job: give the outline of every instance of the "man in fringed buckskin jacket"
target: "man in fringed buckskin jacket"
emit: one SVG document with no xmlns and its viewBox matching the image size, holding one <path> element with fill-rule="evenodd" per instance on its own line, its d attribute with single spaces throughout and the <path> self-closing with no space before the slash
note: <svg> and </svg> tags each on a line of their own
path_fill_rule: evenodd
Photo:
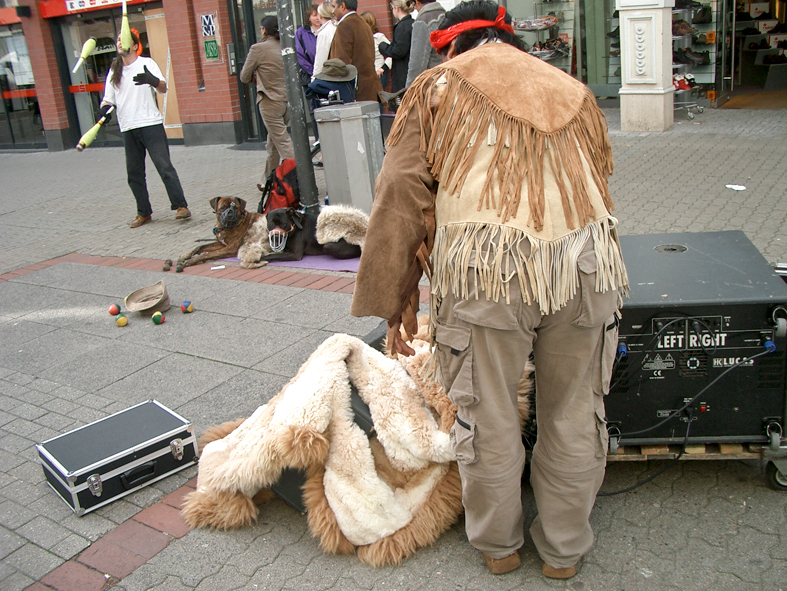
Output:
<svg viewBox="0 0 787 591">
<path fill-rule="evenodd" d="M 538 440 L 533 451 L 530 479 L 539 513 L 529 530 L 543 563 L 542 573 L 549 578 L 571 578 L 594 539 L 588 519 L 605 471 L 607 440 L 603 396 L 608 390 L 617 341 L 617 311 L 628 284 L 607 183 L 613 165 L 605 119 L 589 89 L 570 76 L 524 52 L 504 8 L 486 0 L 470 0 L 451 10 L 431 37 L 432 44 L 448 60 L 419 76 L 405 95 L 390 134 L 357 279 L 351 314 L 387 318 L 389 345 L 404 356 L 412 351 L 398 331 L 414 333 L 421 274 L 425 270 L 431 281 L 430 319 L 439 379 L 459 411 L 451 435 L 461 475 L 468 539 L 482 554 L 491 573 L 501 574 L 518 568 L 524 533 L 520 480 L 526 460 L 517 414 L 517 386 L 531 350 L 535 359 Z"/>
</svg>

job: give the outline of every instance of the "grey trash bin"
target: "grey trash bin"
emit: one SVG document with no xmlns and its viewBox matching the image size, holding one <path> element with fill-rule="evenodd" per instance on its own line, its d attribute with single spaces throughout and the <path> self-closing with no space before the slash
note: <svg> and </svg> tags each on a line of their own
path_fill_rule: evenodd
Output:
<svg viewBox="0 0 787 591">
<path fill-rule="evenodd" d="M 328 195 L 330 205 L 342 204 L 351 205 L 367 213 L 371 212 L 375 181 L 381 167 L 384 153 L 381 133 L 379 103 L 371 101 L 362 101 L 351 103 L 318 108 L 313 111 L 318 127 Z"/>
</svg>

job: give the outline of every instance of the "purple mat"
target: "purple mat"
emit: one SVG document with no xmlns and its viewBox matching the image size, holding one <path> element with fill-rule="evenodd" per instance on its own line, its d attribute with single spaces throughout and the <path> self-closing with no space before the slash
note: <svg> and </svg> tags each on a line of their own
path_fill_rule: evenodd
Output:
<svg viewBox="0 0 787 591">
<path fill-rule="evenodd" d="M 315 255 L 313 256 L 306 256 L 300 261 L 273 261 L 268 263 L 269 266 L 277 266 L 295 268 L 341 272 L 358 272 L 359 258 L 340 260 L 327 255 Z M 220 260 L 230 262 L 240 262 L 237 257 L 231 257 Z"/>
</svg>

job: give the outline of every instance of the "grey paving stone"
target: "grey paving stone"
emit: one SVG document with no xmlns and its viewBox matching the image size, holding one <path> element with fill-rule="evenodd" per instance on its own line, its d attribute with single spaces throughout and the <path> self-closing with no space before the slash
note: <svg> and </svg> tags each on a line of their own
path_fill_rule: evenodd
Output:
<svg viewBox="0 0 787 591">
<path fill-rule="evenodd" d="M 64 329 L 59 329 L 27 342 L 21 348 L 8 351 L 0 357 L 0 365 L 12 364 L 21 370 L 34 375 L 50 366 L 66 362 L 90 351 L 98 349 L 106 345 L 107 339 L 77 333 Z"/>
<path fill-rule="evenodd" d="M 0 584 L 4 591 L 21 591 L 31 586 L 36 581 L 20 572 L 16 572 L 5 578 L 0 580 Z"/>
<path fill-rule="evenodd" d="M 260 371 L 285 377 L 287 381 L 294 376 L 302 365 L 321 344 L 336 333 L 321 330 L 315 332 L 307 333 L 302 339 L 283 350 L 271 354 L 252 368 Z"/>
<path fill-rule="evenodd" d="M 193 423 L 195 430 L 198 435 L 208 427 L 239 418 L 247 418 L 259 407 L 275 396 L 290 379 L 256 370 L 246 370 L 225 381 L 199 397 L 176 409 L 183 416 Z"/>
<path fill-rule="evenodd" d="M 157 326 L 147 320 L 140 330 L 128 331 L 124 336 L 124 340 L 175 352 L 244 367 L 251 367 L 269 355 L 284 349 L 302 337 L 302 332 L 295 332 L 290 324 L 250 318 L 233 317 L 209 312 L 203 312 L 184 315 L 179 313 L 170 315 L 164 324 Z M 233 334 L 232 339 L 222 337 L 229 332 Z"/>
<path fill-rule="evenodd" d="M 78 535 L 71 533 L 64 539 L 50 548 L 51 552 L 55 554 L 59 557 L 65 560 L 69 560 L 74 558 L 91 545 L 90 541 Z"/>
<path fill-rule="evenodd" d="M 352 298 L 350 294 L 303 289 L 283 301 L 271 306 L 258 310 L 254 317 L 273 322 L 280 322 L 309 328 L 322 329 L 328 325 L 347 316 Z"/>
<path fill-rule="evenodd" d="M 201 359 L 190 355 L 173 354 L 99 391 L 98 394 L 117 401 L 124 401 L 129 406 L 150 399 L 156 399 L 169 408 L 174 409 L 200 396 L 243 370 L 240 368 L 205 359 Z"/>
<path fill-rule="evenodd" d="M 22 526 L 16 529 L 14 532 L 46 550 L 52 550 L 53 547 L 70 536 L 70 532 L 61 526 L 44 517 L 36 517 Z"/>
<path fill-rule="evenodd" d="M 32 544 L 26 544 L 4 558 L 5 562 L 33 580 L 39 580 L 48 573 L 61 564 L 63 560 L 51 553 Z"/>
<path fill-rule="evenodd" d="M 46 378 L 68 386 L 88 392 L 93 392 L 114 383 L 135 372 L 161 359 L 168 354 L 164 351 L 126 342 L 108 341 L 101 348 L 89 352 L 59 364 L 53 365 L 44 370 L 41 375 Z"/>
<path fill-rule="evenodd" d="M 37 513 L 32 510 L 17 503 L 12 500 L 6 500 L 0 503 L 0 526 L 9 530 L 15 530 L 20 527 L 36 518 Z"/>
<path fill-rule="evenodd" d="M 239 281 L 225 281 L 230 284 L 227 288 L 193 304 L 196 310 L 213 312 L 233 316 L 264 318 L 268 318 L 267 310 L 303 291 L 303 289 L 291 287 Z M 275 320 L 274 316 L 269 319 Z"/>
</svg>

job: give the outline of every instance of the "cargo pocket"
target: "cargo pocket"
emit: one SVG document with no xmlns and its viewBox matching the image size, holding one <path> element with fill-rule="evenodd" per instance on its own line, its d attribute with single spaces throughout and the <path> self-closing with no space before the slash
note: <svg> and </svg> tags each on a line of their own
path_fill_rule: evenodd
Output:
<svg viewBox="0 0 787 591">
<path fill-rule="evenodd" d="M 596 394 L 596 400 L 595 417 L 598 434 L 598 443 L 596 447 L 596 452 L 595 457 L 599 458 L 606 457 L 609 444 L 609 436 L 607 428 L 607 424 L 605 418 L 605 410 L 603 402 L 603 396 Z"/>
<path fill-rule="evenodd" d="M 598 346 L 599 353 L 593 374 L 593 382 L 595 417 L 598 434 L 598 443 L 596 453 L 597 458 L 606 457 L 609 446 L 609 435 L 605 418 L 604 395 L 608 394 L 612 377 L 617 350 L 620 319 L 620 313 L 616 310 L 607 319 L 602 326 L 603 333 Z"/>
<path fill-rule="evenodd" d="M 619 334 L 620 314 L 617 310 L 603 323 L 603 333 L 599 347 L 600 349 L 598 362 L 594 370 L 593 383 L 593 388 L 596 393 L 604 395 L 609 393 L 617 352 Z"/>
<path fill-rule="evenodd" d="M 611 290 L 602 293 L 595 291 L 596 277 L 596 259 L 594 251 L 590 249 L 582 253 L 578 259 L 578 265 L 580 288 L 579 296 L 581 299 L 579 316 L 571 323 L 576 326 L 588 328 L 599 326 L 616 311 L 618 304 L 618 290 Z"/>
<path fill-rule="evenodd" d="M 477 403 L 478 399 L 473 390 L 472 369 L 473 359 L 471 341 L 471 332 L 469 328 L 456 325 L 447 325 L 437 323 L 435 336 L 441 382 L 450 400 L 459 406 L 464 407 Z"/>
<path fill-rule="evenodd" d="M 477 460 L 474 445 L 474 440 L 476 432 L 476 427 L 472 422 L 460 419 L 458 415 L 450 431 L 450 440 L 456 456 L 457 462 L 466 465 L 474 464 Z"/>
</svg>

